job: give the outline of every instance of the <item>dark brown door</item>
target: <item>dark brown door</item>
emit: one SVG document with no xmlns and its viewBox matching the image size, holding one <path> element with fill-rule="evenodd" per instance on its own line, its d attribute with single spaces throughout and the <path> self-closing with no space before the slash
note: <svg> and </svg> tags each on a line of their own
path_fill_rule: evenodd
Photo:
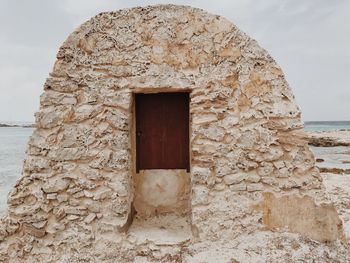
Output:
<svg viewBox="0 0 350 263">
<path fill-rule="evenodd" d="M 189 93 L 158 93 L 156 94 L 135 94 L 136 108 L 136 144 L 137 171 L 147 169 L 185 169 L 189 171 Z"/>
</svg>

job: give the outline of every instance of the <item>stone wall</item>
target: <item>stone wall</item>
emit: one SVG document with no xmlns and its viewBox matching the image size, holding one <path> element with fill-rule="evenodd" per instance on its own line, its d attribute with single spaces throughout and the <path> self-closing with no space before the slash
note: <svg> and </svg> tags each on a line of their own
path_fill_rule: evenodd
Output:
<svg viewBox="0 0 350 263">
<path fill-rule="evenodd" d="M 9 196 L 7 215 L 1 219 L 0 234 L 0 262 L 11 262 L 10 258 L 21 258 L 21 262 L 55 261 L 78 250 L 96 252 L 101 260 L 105 257 L 106 249 L 117 251 L 120 258 L 127 262 L 127 255 L 135 242 L 119 231 L 127 222 L 134 193 L 133 176 L 135 172 L 132 144 L 133 136 L 133 92 L 146 92 L 190 90 L 191 137 L 191 172 L 192 192 L 191 197 L 193 242 L 212 241 L 230 239 L 240 233 L 262 228 L 262 212 L 258 212 L 250 207 L 263 200 L 262 193 L 310 195 L 317 201 L 323 201 L 321 177 L 314 165 L 314 158 L 307 145 L 299 110 L 281 69 L 264 49 L 225 19 L 200 10 L 181 6 L 163 5 L 151 7 L 137 8 L 99 14 L 85 23 L 70 35 L 59 50 L 53 70 L 45 83 L 36 120 L 37 127 L 30 139 L 22 176 Z"/>
</svg>

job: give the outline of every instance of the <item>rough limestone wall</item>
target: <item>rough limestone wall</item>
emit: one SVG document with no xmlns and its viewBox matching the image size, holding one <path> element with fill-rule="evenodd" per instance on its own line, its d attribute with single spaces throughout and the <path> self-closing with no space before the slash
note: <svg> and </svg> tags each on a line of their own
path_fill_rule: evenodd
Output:
<svg viewBox="0 0 350 263">
<path fill-rule="evenodd" d="M 322 189 L 320 176 L 314 166 L 314 158 L 307 146 L 300 119 L 300 112 L 281 70 L 272 58 L 250 38 L 225 19 L 193 8 L 167 5 L 142 8 L 136 8 L 100 14 L 85 23 L 69 37 L 59 50 L 54 68 L 46 82 L 36 118 L 37 127 L 29 142 L 23 174 L 10 195 L 8 213 L 2 220 L 0 231 L 0 257 L 5 261 L 12 257 L 23 257 L 23 261 L 35 255 L 48 263 L 74 248 L 92 245 L 96 247 L 109 242 L 117 243 L 127 238 L 117 230 L 126 223 L 133 195 L 132 176 L 134 172 L 132 156 L 132 142 L 133 92 L 156 90 L 191 90 L 191 149 L 192 217 L 194 235 L 198 241 L 205 239 L 215 240 L 236 235 L 250 228 L 257 229 L 255 225 L 262 213 L 254 213 L 250 206 L 262 199 L 262 191 L 303 194 Z"/>
</svg>

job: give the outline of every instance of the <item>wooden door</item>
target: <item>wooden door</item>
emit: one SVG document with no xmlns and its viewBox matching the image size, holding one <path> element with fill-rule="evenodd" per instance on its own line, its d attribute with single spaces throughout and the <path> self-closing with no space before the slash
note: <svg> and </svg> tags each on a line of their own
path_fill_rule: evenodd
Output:
<svg viewBox="0 0 350 263">
<path fill-rule="evenodd" d="M 185 169 L 189 172 L 189 93 L 158 93 L 156 94 L 135 94 L 136 108 L 136 165 L 137 171 L 148 169 Z"/>
</svg>

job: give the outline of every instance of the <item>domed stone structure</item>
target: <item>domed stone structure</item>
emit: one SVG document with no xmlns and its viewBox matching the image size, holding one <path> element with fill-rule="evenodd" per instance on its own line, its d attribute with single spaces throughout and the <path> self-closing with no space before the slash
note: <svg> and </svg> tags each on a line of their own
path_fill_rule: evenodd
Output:
<svg viewBox="0 0 350 263">
<path fill-rule="evenodd" d="M 331 241 L 342 237 L 341 223 L 334 207 L 320 204 L 326 201 L 320 176 L 305 137 L 298 107 L 280 68 L 265 50 L 226 19 L 190 7 L 167 5 L 160 5 L 98 14 L 70 35 L 59 50 L 54 68 L 45 84 L 36 119 L 36 128 L 29 142 L 22 176 L 9 196 L 7 215 L 1 220 L 0 237 L 0 262 L 84 262 L 91 258 L 100 262 L 201 262 L 196 256 L 209 249 L 221 250 L 215 244 L 225 244 L 220 262 L 226 262 L 225 256 L 234 252 L 229 246 L 231 240 L 243 233 L 287 227 L 291 231 L 319 241 Z"/>
</svg>

